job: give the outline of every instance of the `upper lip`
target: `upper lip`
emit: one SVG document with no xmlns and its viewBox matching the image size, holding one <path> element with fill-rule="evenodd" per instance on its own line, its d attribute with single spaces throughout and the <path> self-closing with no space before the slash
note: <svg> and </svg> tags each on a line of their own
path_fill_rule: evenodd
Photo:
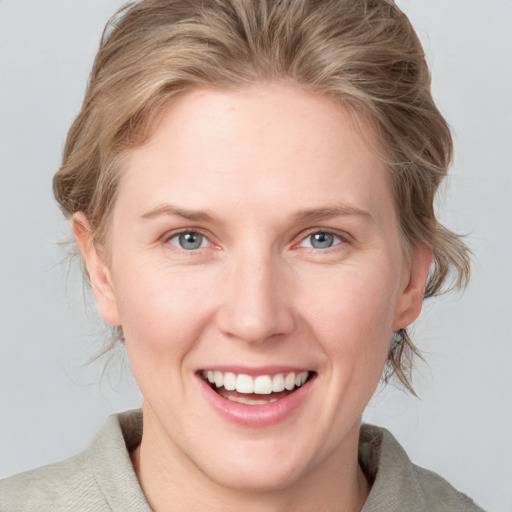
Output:
<svg viewBox="0 0 512 512">
<path fill-rule="evenodd" d="M 229 372 L 237 374 L 243 374 L 255 377 L 261 375 L 275 375 L 281 373 L 299 373 L 307 371 L 310 372 L 314 372 L 311 368 L 300 366 L 277 365 L 254 367 L 250 367 L 239 365 L 209 365 L 199 368 L 198 373 L 205 371 L 210 371 Z"/>
</svg>

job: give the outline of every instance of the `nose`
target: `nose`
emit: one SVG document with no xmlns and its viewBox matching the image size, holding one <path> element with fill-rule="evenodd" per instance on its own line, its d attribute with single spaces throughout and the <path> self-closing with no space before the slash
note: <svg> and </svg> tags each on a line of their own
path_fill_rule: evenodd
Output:
<svg viewBox="0 0 512 512">
<path fill-rule="evenodd" d="M 218 326 L 225 335 L 239 339 L 249 343 L 258 343 L 282 335 L 290 334 L 295 329 L 295 318 L 291 301 L 292 292 L 284 263 L 275 262 L 272 258 L 241 257 L 232 260 L 227 275 L 226 282 L 222 284 L 223 290 L 219 291 L 222 299 L 217 315 Z"/>
</svg>

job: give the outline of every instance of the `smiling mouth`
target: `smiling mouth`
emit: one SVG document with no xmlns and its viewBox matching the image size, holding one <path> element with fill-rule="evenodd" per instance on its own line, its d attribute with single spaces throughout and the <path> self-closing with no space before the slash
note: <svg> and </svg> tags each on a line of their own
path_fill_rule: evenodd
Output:
<svg viewBox="0 0 512 512">
<path fill-rule="evenodd" d="M 201 371 L 200 375 L 204 381 L 208 383 L 211 388 L 225 399 L 236 402 L 248 405 L 263 405 L 275 402 L 291 394 L 302 386 L 316 375 L 316 372 L 311 371 L 280 373 L 273 375 L 264 375 L 252 376 L 244 374 L 237 374 L 232 372 L 212 371 Z"/>
</svg>

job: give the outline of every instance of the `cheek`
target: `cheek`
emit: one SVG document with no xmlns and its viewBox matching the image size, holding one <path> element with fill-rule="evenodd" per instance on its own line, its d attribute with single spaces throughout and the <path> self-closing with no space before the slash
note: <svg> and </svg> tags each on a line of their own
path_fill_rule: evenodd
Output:
<svg viewBox="0 0 512 512">
<path fill-rule="evenodd" d="M 392 277 L 373 274 L 364 274 L 355 270 L 341 270 L 310 282 L 305 282 L 303 288 L 297 295 L 301 301 L 300 309 L 306 316 L 306 324 L 315 330 L 316 337 L 324 343 L 324 348 L 332 357 L 349 360 L 360 359 L 385 361 L 391 337 L 396 300 L 395 284 Z M 319 287 L 318 283 L 326 283 Z"/>
<path fill-rule="evenodd" d="M 116 293 L 122 324 L 127 346 L 136 345 L 137 350 L 145 350 L 153 352 L 156 357 L 165 357 L 171 347 L 172 353 L 177 354 L 188 348 L 203 328 L 212 311 L 211 296 L 208 292 L 208 277 L 200 272 L 181 272 L 157 265 L 147 265 L 126 273 L 130 278 L 119 278 Z"/>
<path fill-rule="evenodd" d="M 124 279 L 118 289 L 119 308 L 125 340 L 125 347 L 132 371 L 144 398 L 156 407 L 158 403 L 164 408 L 181 406 L 186 396 L 186 390 L 183 386 L 183 372 L 188 369 L 184 362 L 187 356 L 194 351 L 210 318 L 211 305 L 204 291 L 204 277 L 193 273 L 182 274 L 159 268 L 148 266 L 143 269 L 139 267 L 130 279 Z M 169 399 L 169 390 L 173 390 L 173 399 Z"/>
</svg>

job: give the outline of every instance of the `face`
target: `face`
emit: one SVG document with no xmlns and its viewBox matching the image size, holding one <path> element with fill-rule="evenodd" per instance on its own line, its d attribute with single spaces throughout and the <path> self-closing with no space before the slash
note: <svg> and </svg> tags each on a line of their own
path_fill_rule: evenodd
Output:
<svg viewBox="0 0 512 512">
<path fill-rule="evenodd" d="M 412 260 L 404 260 L 395 210 L 385 168 L 371 148 L 377 145 L 371 128 L 361 123 L 357 130 L 350 115 L 329 100 L 285 86 L 256 86 L 236 92 L 197 90 L 183 95 L 164 111 L 148 143 L 128 153 L 110 227 L 108 266 L 99 252 L 87 244 L 87 235 L 76 230 L 87 260 L 100 311 L 108 322 L 122 325 L 131 366 L 144 398 L 145 440 L 215 482 L 234 488 L 269 490 L 286 487 L 355 459 L 361 415 L 381 376 L 393 330 L 408 325 L 418 314 L 431 255 L 425 248 L 414 248 Z"/>
</svg>

